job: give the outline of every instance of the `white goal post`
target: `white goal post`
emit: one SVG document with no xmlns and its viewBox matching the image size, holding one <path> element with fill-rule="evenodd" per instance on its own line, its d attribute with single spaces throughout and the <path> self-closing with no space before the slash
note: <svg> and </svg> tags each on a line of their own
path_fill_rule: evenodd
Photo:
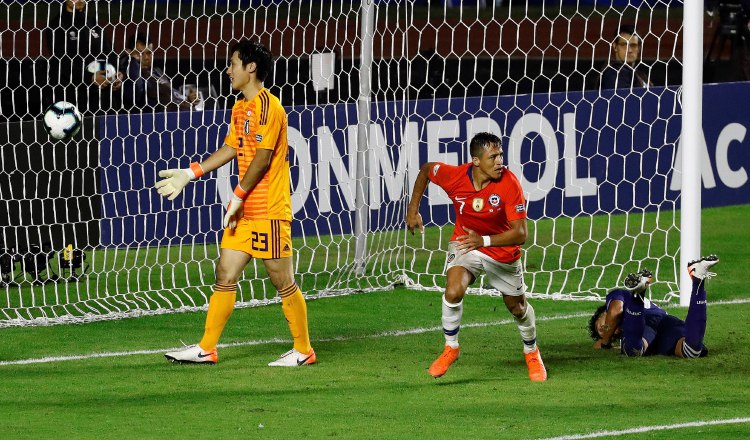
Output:
<svg viewBox="0 0 750 440">
<path fill-rule="evenodd" d="M 528 201 L 529 237 L 523 249 L 528 291 L 535 296 L 563 299 L 600 299 L 629 273 L 645 267 L 655 272 L 654 300 L 668 301 L 679 296 L 683 260 L 700 254 L 700 199 L 681 197 L 689 182 L 673 171 L 684 129 L 700 130 L 700 124 L 682 122 L 682 114 L 700 122 L 701 77 L 688 74 L 700 71 L 702 59 L 702 15 L 688 14 L 677 2 L 614 2 L 614 6 L 586 5 L 581 2 L 480 2 L 453 7 L 410 1 L 317 2 L 216 0 L 204 2 L 87 2 L 101 38 L 111 44 L 111 53 L 102 55 L 124 73 L 123 89 L 99 88 L 93 106 L 89 85 L 60 96 L 67 72 L 61 59 L 85 64 L 87 54 L 61 55 L 53 50 L 59 3 L 9 1 L 0 6 L 4 84 L 0 84 L 1 209 L 0 220 L 0 327 L 78 322 L 205 309 L 213 286 L 223 210 L 236 177 L 231 165 L 192 183 L 175 203 L 163 200 L 152 188 L 159 170 L 185 166 L 208 155 L 221 144 L 235 97 L 224 74 L 231 44 L 243 37 L 256 38 L 269 47 L 277 59 L 265 86 L 283 102 L 289 116 L 293 195 L 295 263 L 299 285 L 310 298 L 394 288 L 442 289 L 446 246 L 452 230 L 451 204 L 439 187 L 430 187 L 421 208 L 427 229 L 424 236 L 407 235 L 403 219 L 411 188 L 422 162 L 438 161 L 456 164 L 468 162 L 468 142 L 477 132 L 490 131 L 502 137 L 507 164 L 520 179 Z M 143 70 L 175 91 L 170 99 L 183 100 L 193 88 L 200 99 L 188 105 L 160 101 L 143 107 L 127 106 L 133 52 L 129 40 L 141 33 L 153 44 L 154 68 Z M 41 128 L 41 110 L 61 96 L 72 97 L 84 116 L 82 132 L 69 142 L 53 142 Z M 646 84 L 608 89 L 605 70 L 617 63 L 614 46 L 620 30 L 632 27 L 639 53 L 634 67 Z M 239 285 L 238 306 L 254 306 L 278 301 L 260 263 L 252 262 Z M 472 293 L 494 294 L 479 279 Z M 698 164 L 683 159 L 682 176 Z M 681 244 L 681 224 L 694 235 Z M 683 158 L 694 147 L 682 142 Z"/>
</svg>

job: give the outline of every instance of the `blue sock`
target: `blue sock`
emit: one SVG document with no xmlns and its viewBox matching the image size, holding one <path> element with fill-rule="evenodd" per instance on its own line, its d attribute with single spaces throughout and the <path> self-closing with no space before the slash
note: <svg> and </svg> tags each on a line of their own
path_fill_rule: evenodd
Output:
<svg viewBox="0 0 750 440">
<path fill-rule="evenodd" d="M 634 298 L 627 295 L 625 301 L 622 329 L 623 330 L 622 351 L 626 356 L 640 356 L 643 352 L 643 337 L 645 326 L 645 318 L 643 313 L 644 305 L 642 298 Z"/>
<path fill-rule="evenodd" d="M 706 292 L 704 286 L 704 280 L 692 278 L 693 288 L 688 311 L 685 321 L 685 342 L 689 347 L 695 351 L 700 352 L 703 346 L 703 341 L 706 327 L 707 317 Z"/>
</svg>

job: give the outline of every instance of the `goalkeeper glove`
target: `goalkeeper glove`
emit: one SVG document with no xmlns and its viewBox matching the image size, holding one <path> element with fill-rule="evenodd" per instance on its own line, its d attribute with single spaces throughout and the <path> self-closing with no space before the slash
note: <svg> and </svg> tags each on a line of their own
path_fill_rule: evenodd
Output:
<svg viewBox="0 0 750 440">
<path fill-rule="evenodd" d="M 204 174 L 200 164 L 193 162 L 189 168 L 164 170 L 159 172 L 159 176 L 164 178 L 156 183 L 155 187 L 160 195 L 167 197 L 170 201 L 175 199 L 181 193 L 184 188 L 190 181 L 200 177 Z"/>
<path fill-rule="evenodd" d="M 225 214 L 223 224 L 225 228 L 235 229 L 238 219 L 242 218 L 243 213 L 242 210 L 245 198 L 248 196 L 248 191 L 245 191 L 239 183 L 235 188 Z"/>
</svg>

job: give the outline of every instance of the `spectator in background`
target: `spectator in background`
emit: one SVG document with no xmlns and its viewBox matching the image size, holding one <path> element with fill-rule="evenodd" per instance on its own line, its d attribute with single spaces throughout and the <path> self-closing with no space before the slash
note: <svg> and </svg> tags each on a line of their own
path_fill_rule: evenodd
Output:
<svg viewBox="0 0 750 440">
<path fill-rule="evenodd" d="M 171 79 L 159 68 L 153 66 L 153 44 L 149 42 L 146 35 L 140 33 L 130 36 L 126 42 L 127 57 L 121 61 L 120 69 L 126 73 L 123 90 L 123 99 L 125 107 L 129 109 L 165 109 L 170 112 L 179 109 L 188 110 L 199 104 L 199 96 L 196 90 L 186 96 L 173 88 Z"/>
<path fill-rule="evenodd" d="M 648 79 L 648 75 L 638 70 L 637 65 L 640 59 L 641 39 L 635 33 L 634 27 L 629 25 L 622 25 L 612 44 L 612 56 L 610 64 L 603 70 L 601 81 L 601 89 L 608 89 L 642 87 L 647 87 L 653 85 Z"/>
<path fill-rule="evenodd" d="M 712 18 L 706 22 L 706 28 L 713 35 L 705 40 L 709 43 L 704 62 L 704 82 L 745 81 L 750 80 L 750 0 L 709 0 L 705 2 L 706 13 Z M 725 61 L 725 55 L 728 51 L 729 59 Z"/>
<path fill-rule="evenodd" d="M 87 8 L 87 0 L 65 0 L 61 5 L 61 12 L 49 20 L 49 27 L 45 31 L 45 39 L 53 58 L 50 63 L 51 81 L 55 89 L 54 96 L 55 101 L 64 100 L 74 103 L 82 111 L 105 111 L 113 107 L 118 107 L 120 99 L 119 92 L 123 75 L 114 68 L 117 63 L 117 57 L 112 50 L 112 44 L 105 39 L 102 27 L 97 22 L 96 8 Z"/>
</svg>

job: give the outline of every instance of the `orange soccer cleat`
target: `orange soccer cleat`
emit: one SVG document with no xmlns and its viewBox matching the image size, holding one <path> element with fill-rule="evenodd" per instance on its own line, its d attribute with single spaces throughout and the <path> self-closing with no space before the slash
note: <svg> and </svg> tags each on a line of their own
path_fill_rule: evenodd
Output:
<svg viewBox="0 0 750 440">
<path fill-rule="evenodd" d="M 538 347 L 536 350 L 530 353 L 525 353 L 525 358 L 529 373 L 529 376 L 532 381 L 547 381 L 547 372 L 543 362 Z"/>
<path fill-rule="evenodd" d="M 446 345 L 443 352 L 433 363 L 428 370 L 430 375 L 436 378 L 440 377 L 446 373 L 448 369 L 457 359 L 459 357 L 460 347 L 453 348 L 448 345 Z"/>
</svg>

